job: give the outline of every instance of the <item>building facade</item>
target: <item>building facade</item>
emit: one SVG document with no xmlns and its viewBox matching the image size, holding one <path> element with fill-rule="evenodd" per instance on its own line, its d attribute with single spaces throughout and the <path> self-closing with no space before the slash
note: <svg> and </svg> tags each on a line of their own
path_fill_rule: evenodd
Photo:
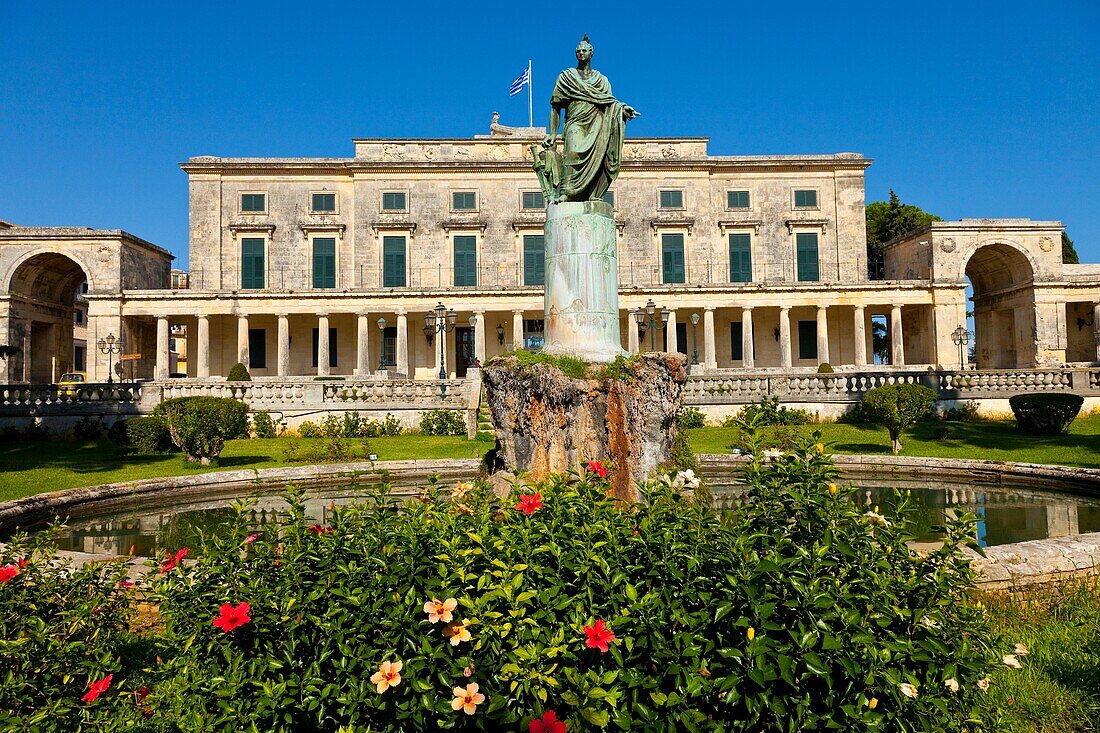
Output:
<svg viewBox="0 0 1100 733">
<path fill-rule="evenodd" d="M 356 139 L 353 157 L 254 159 L 195 156 L 181 166 L 189 178 L 190 272 L 169 282 L 167 253 L 122 232 L 87 259 L 74 254 L 63 268 L 66 288 L 88 280 L 88 378 L 103 381 L 117 359 L 91 347 L 108 332 L 124 335 L 134 370 L 141 377 L 165 379 L 177 369 L 194 379 L 224 377 L 238 360 L 256 377 L 434 378 L 460 378 L 476 363 L 511 349 L 537 347 L 542 338 L 544 201 L 531 167 L 531 146 L 541 139 L 497 127 L 491 135 L 462 139 Z M 864 174 L 871 161 L 855 153 L 796 156 L 715 156 L 704 138 L 627 139 L 621 173 L 608 195 L 617 222 L 622 341 L 628 351 L 677 350 L 698 362 L 697 370 L 814 371 L 825 362 L 838 371 L 909 367 L 962 368 L 967 355 L 951 337 L 974 310 L 977 367 L 1025 369 L 1096 361 L 1100 333 L 1100 266 L 1061 264 L 1061 223 L 1021 219 L 942 222 L 887 245 L 885 279 L 870 279 L 866 254 Z M 29 303 L 27 261 L 68 251 L 43 230 L 0 229 L 0 271 L 10 313 L 0 324 L 0 338 L 28 339 L 16 303 Z M 455 329 L 440 339 L 427 329 L 425 315 L 439 304 L 455 312 Z M 7 381 L 46 379 L 46 367 L 7 364 Z M 118 251 L 119 277 L 98 271 L 106 245 Z M 7 253 L 37 236 L 45 249 L 20 259 Z M 86 231 L 70 240 L 73 252 L 83 252 Z"/>
</svg>

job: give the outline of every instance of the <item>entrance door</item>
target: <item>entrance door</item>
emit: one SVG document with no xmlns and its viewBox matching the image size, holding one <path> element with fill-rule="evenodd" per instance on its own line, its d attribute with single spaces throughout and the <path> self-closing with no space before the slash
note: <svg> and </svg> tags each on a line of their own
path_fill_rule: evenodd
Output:
<svg viewBox="0 0 1100 733">
<path fill-rule="evenodd" d="M 472 365 L 475 359 L 474 350 L 473 329 L 468 327 L 456 327 L 455 332 L 455 347 L 456 351 L 455 362 L 455 372 L 457 378 L 465 378 L 468 367 Z"/>
</svg>

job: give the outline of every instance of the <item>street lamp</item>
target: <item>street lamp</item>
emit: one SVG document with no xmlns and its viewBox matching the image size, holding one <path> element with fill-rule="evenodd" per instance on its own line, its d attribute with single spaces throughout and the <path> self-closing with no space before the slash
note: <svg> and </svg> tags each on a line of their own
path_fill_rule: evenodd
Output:
<svg viewBox="0 0 1100 733">
<path fill-rule="evenodd" d="M 496 330 L 497 335 L 498 339 L 498 345 L 503 347 L 504 343 L 505 331 L 503 324 L 498 323 Z"/>
<path fill-rule="evenodd" d="M 377 322 L 380 334 L 379 347 L 379 364 L 378 368 L 379 372 L 385 371 L 384 350 L 386 319 L 381 316 Z"/>
<path fill-rule="evenodd" d="M 445 334 L 454 330 L 457 320 L 457 315 L 453 309 L 448 310 L 440 301 L 433 311 L 428 311 L 425 317 L 425 334 L 430 345 L 432 343 L 434 334 L 438 334 L 440 338 L 440 369 L 439 373 L 441 398 L 445 398 L 446 391 L 445 348 Z"/>
<path fill-rule="evenodd" d="M 663 329 L 669 318 L 671 312 L 666 308 L 662 308 L 659 313 L 659 322 L 657 319 L 657 307 L 653 300 L 649 299 L 644 309 L 635 309 L 632 314 L 637 324 L 640 327 L 642 339 L 647 329 L 649 330 L 651 339 L 651 351 L 655 351 L 655 338 L 658 325 Z"/>
<path fill-rule="evenodd" d="M 112 332 L 104 338 L 100 338 L 97 343 L 100 352 L 108 356 L 108 384 L 113 383 L 114 354 L 121 354 L 123 347 L 122 339 L 116 339 Z"/>
<path fill-rule="evenodd" d="M 965 369 L 967 365 L 965 354 L 965 346 L 969 343 L 970 337 L 969 331 L 960 324 L 952 333 L 952 341 L 959 347 L 960 363 L 960 368 Z"/>
<path fill-rule="evenodd" d="M 692 313 L 690 317 L 692 325 L 693 350 L 692 357 L 692 366 L 698 366 L 697 334 L 697 325 L 700 319 L 699 313 Z"/>
</svg>

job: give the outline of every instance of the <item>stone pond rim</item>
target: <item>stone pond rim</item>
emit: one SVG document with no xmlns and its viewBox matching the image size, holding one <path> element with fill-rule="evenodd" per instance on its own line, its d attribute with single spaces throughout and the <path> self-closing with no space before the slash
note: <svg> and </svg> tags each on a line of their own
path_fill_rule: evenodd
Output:
<svg viewBox="0 0 1100 733">
<path fill-rule="evenodd" d="M 498 439 L 499 458 L 507 472 L 526 471 L 534 481 L 584 465 L 592 459 L 614 463 L 610 495 L 627 500 L 638 499 L 636 483 L 652 475 L 660 463 L 668 461 L 686 377 L 687 357 L 681 354 L 659 352 L 638 355 L 622 362 L 624 369 L 612 375 L 604 368 L 591 377 L 573 378 L 550 363 L 524 364 L 513 355 L 495 358 L 483 367 L 482 378 Z"/>
</svg>

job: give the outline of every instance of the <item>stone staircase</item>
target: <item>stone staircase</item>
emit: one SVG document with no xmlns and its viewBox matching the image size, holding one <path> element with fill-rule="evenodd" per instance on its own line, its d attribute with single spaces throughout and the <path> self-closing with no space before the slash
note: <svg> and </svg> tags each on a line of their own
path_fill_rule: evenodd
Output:
<svg viewBox="0 0 1100 733">
<path fill-rule="evenodd" d="M 487 433 L 495 438 L 496 434 L 491 418 L 491 412 L 487 403 L 486 395 L 484 389 L 482 389 L 477 415 L 477 433 Z"/>
</svg>

